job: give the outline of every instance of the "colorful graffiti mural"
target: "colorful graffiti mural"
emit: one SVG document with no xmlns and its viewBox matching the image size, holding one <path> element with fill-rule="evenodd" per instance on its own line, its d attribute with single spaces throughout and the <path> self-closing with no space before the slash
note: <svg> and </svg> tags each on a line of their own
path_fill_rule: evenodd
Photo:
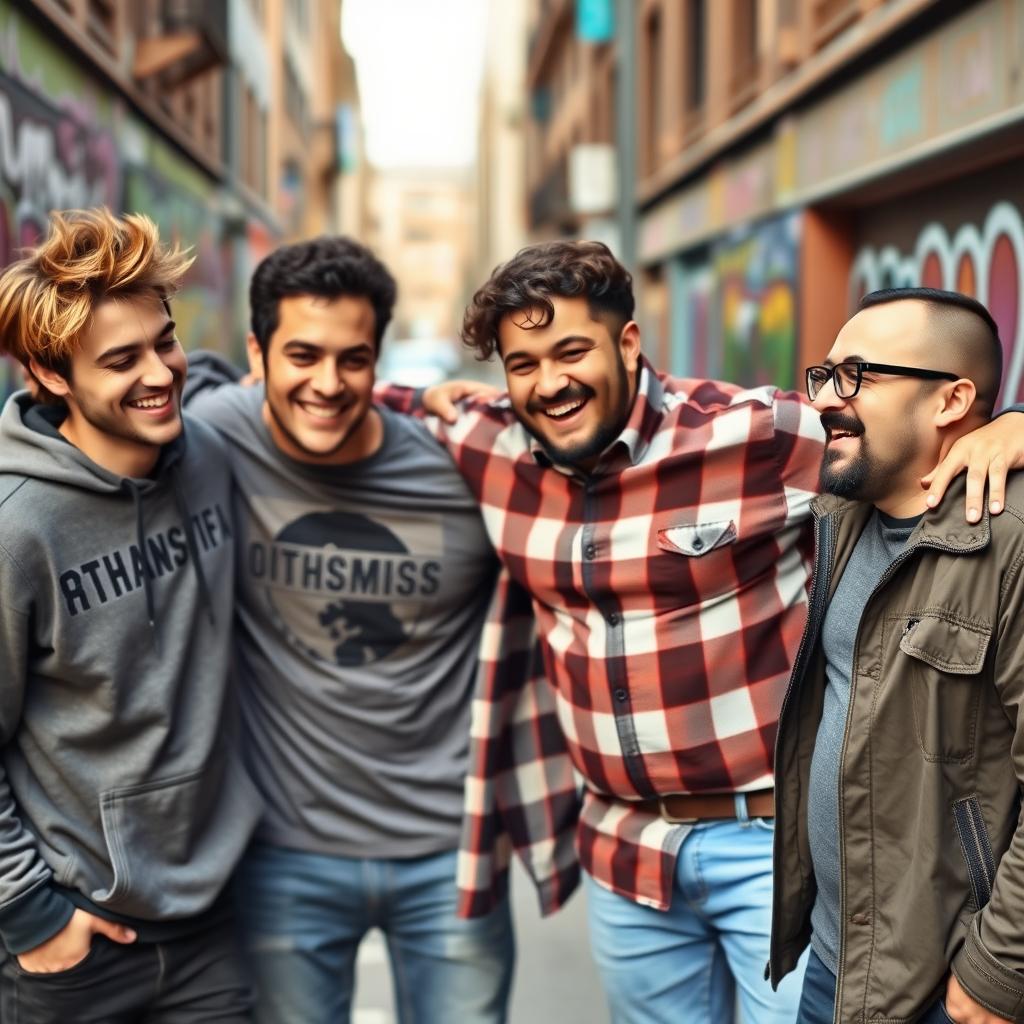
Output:
<svg viewBox="0 0 1024 1024">
<path fill-rule="evenodd" d="M 900 252 L 895 246 L 865 246 L 856 254 L 851 270 L 849 292 L 851 310 L 865 293 L 879 288 L 923 286 L 955 290 L 976 297 L 988 307 L 999 326 L 1004 352 L 1004 376 L 1000 405 L 1024 399 L 1024 226 L 1019 208 L 1011 202 L 1001 201 L 992 206 L 980 227 L 974 223 L 963 223 L 952 232 L 940 223 L 930 222 L 922 228 L 911 253 Z"/>
<path fill-rule="evenodd" d="M 243 348 L 244 320 L 233 298 L 244 291 L 250 268 L 244 251 L 245 224 L 238 225 L 224 217 L 221 188 L 127 106 L 119 95 L 45 36 L 7 0 L 0 0 L 0 266 L 7 264 L 21 247 L 34 244 L 45 232 L 50 210 L 104 204 L 115 210 L 145 212 L 158 223 L 163 238 L 192 248 L 196 258 L 174 303 L 179 335 L 186 346 L 211 348 L 237 355 Z M 0 357 L 0 399 L 19 382 L 20 376 Z"/>
<path fill-rule="evenodd" d="M 767 384 L 788 388 L 794 387 L 797 332 L 797 282 L 799 263 L 800 215 L 794 213 L 756 225 L 741 234 L 722 241 L 715 248 L 712 262 L 718 286 L 721 336 L 723 340 L 722 377 L 749 386 Z"/>
</svg>

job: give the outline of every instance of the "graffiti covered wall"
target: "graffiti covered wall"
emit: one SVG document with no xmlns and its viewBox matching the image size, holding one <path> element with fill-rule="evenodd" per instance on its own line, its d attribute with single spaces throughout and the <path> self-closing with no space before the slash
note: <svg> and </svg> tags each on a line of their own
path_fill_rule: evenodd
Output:
<svg viewBox="0 0 1024 1024">
<path fill-rule="evenodd" d="M 800 215 L 795 213 L 757 224 L 716 244 L 712 261 L 718 289 L 718 302 L 722 343 L 721 370 L 723 379 L 749 386 L 771 384 L 788 389 L 794 387 L 797 344 L 797 289 L 799 265 Z"/>
<path fill-rule="evenodd" d="M 7 265 L 20 247 L 36 243 L 45 232 L 49 210 L 103 204 L 117 211 L 144 211 L 158 223 L 163 238 L 192 247 L 197 257 L 173 306 L 180 338 L 187 347 L 208 347 L 230 352 L 239 348 L 243 334 L 232 315 L 232 252 L 218 208 L 217 184 L 133 112 L 119 96 L 5 0 L 0 0 L 0 264 Z M 14 369 L 0 357 L 0 398 L 19 382 Z"/>
<path fill-rule="evenodd" d="M 1000 406 L 1024 399 L 1024 223 L 1024 189 L 1012 168 L 1006 166 L 883 208 L 866 215 L 862 237 L 850 272 L 849 303 L 852 310 L 862 295 L 877 288 L 923 286 L 959 291 L 974 297 L 987 306 L 999 326 L 1004 352 L 1004 372 Z"/>
</svg>

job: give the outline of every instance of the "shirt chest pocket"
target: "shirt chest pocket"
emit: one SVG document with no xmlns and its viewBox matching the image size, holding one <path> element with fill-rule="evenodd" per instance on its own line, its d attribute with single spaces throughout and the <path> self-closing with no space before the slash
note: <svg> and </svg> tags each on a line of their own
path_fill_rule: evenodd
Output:
<svg viewBox="0 0 1024 1024">
<path fill-rule="evenodd" d="M 916 735 L 926 759 L 941 762 L 966 762 L 974 756 L 983 679 L 981 675 L 987 655 L 992 629 L 990 625 L 966 621 L 945 611 L 930 611 L 902 616 L 902 634 L 898 645 L 901 653 L 899 674 L 910 686 Z"/>
<path fill-rule="evenodd" d="M 658 551 L 650 567 L 650 586 L 663 603 L 675 608 L 684 608 L 706 603 L 711 599 L 736 592 L 737 582 L 733 554 L 736 547 L 737 533 L 735 522 L 730 519 L 707 522 L 667 524 L 656 530 L 656 540 Z"/>
<path fill-rule="evenodd" d="M 716 549 L 735 541 L 737 534 L 735 524 L 732 520 L 666 527 L 658 530 L 658 546 L 664 551 L 696 557 L 701 557 Z"/>
</svg>

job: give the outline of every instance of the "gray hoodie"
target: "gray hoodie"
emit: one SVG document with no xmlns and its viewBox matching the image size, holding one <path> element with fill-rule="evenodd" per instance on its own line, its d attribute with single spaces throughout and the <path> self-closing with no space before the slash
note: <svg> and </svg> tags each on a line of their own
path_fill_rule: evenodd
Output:
<svg viewBox="0 0 1024 1024">
<path fill-rule="evenodd" d="M 8 401 L 0 417 L 0 937 L 12 954 L 30 950 L 62 929 L 76 906 L 135 927 L 141 940 L 181 928 L 214 906 L 259 817 L 260 802 L 235 753 L 234 708 L 228 683 L 234 552 L 229 469 L 220 441 L 210 429 L 186 418 L 184 435 L 165 448 L 152 479 L 124 479 L 98 466 L 56 431 L 57 417 L 19 392 Z"/>
</svg>

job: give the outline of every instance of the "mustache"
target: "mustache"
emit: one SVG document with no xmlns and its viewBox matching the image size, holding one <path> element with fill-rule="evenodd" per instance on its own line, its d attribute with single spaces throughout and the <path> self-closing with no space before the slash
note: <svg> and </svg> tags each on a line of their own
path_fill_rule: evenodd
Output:
<svg viewBox="0 0 1024 1024">
<path fill-rule="evenodd" d="M 597 393 L 590 387 L 575 381 L 561 390 L 550 399 L 540 400 L 532 398 L 527 402 L 526 408 L 529 413 L 540 413 L 547 409 L 559 406 L 573 401 L 590 399 Z"/>
<path fill-rule="evenodd" d="M 836 430 L 846 432 L 859 437 L 864 432 L 864 426 L 857 418 L 836 412 L 830 411 L 821 414 L 820 421 L 823 428 L 826 432 Z"/>
</svg>

